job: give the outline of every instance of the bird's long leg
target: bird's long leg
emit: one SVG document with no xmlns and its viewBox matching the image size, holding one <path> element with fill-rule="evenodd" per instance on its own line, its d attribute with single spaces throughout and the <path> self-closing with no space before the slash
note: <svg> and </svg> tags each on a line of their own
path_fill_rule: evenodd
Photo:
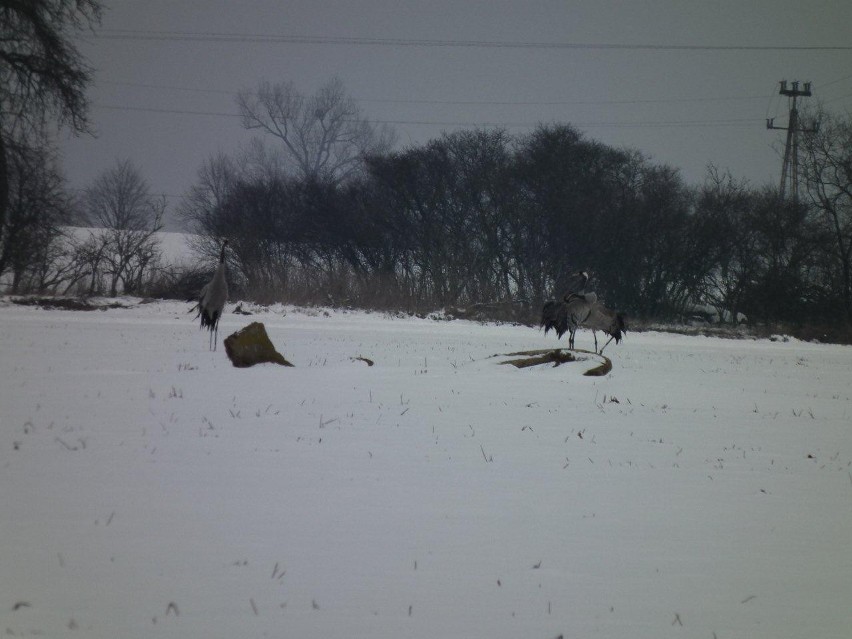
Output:
<svg viewBox="0 0 852 639">
<path fill-rule="evenodd" d="M 597 345 L 598 345 L 596 336 L 596 332 L 597 331 L 593 330 L 593 334 L 595 346 L 595 352 L 598 352 L 598 348 Z"/>
<path fill-rule="evenodd" d="M 609 340 L 605 343 L 603 347 L 601 347 L 599 354 L 602 354 L 604 348 L 615 338 L 611 336 Z"/>
</svg>

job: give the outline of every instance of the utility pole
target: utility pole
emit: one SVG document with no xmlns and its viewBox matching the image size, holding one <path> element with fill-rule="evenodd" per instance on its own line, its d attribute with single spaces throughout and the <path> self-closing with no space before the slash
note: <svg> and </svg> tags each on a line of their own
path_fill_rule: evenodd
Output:
<svg viewBox="0 0 852 639">
<path fill-rule="evenodd" d="M 782 169 L 780 188 L 780 194 L 783 200 L 785 196 L 788 181 L 789 182 L 791 195 L 794 200 L 798 200 L 798 132 L 813 132 L 813 129 L 800 129 L 798 120 L 797 97 L 811 97 L 811 83 L 805 81 L 803 90 L 799 90 L 799 82 L 795 81 L 791 83 L 792 88 L 788 88 L 788 84 L 785 80 L 780 82 L 779 94 L 788 97 L 789 118 L 787 127 L 776 126 L 773 118 L 767 119 L 767 129 L 786 130 L 787 134 Z"/>
</svg>

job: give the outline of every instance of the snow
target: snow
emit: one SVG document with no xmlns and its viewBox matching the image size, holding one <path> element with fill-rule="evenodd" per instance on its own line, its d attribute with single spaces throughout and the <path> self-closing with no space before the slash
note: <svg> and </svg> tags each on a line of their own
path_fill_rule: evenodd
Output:
<svg viewBox="0 0 852 639">
<path fill-rule="evenodd" d="M 160 637 L 484 637 L 796 637 L 847 638 L 852 628 L 852 427 L 852 348 L 797 342 L 733 340 L 655 333 L 629 333 L 622 344 L 608 346 L 614 372 L 600 379 L 581 375 L 592 362 L 523 369 L 499 365 L 495 354 L 555 346 L 555 339 L 527 327 L 278 307 L 247 317 L 225 313 L 220 326 L 222 337 L 252 321 L 263 321 L 272 340 L 295 367 L 232 368 L 222 348 L 213 353 L 183 303 L 157 302 L 92 312 L 50 311 L 2 303 L 0 309 L 0 631 L 9 636 Z M 591 347 L 591 334 L 580 332 L 578 348 Z"/>
</svg>

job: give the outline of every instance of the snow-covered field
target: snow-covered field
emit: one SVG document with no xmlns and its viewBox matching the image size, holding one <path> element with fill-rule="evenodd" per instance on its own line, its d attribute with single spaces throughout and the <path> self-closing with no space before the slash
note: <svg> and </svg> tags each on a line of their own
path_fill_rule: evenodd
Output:
<svg viewBox="0 0 852 639">
<path fill-rule="evenodd" d="M 615 368 L 604 379 L 581 376 L 589 362 L 521 370 L 497 364 L 494 354 L 556 345 L 535 329 L 329 311 L 310 313 L 288 308 L 247 317 L 225 313 L 219 337 L 259 319 L 294 369 L 268 365 L 242 370 L 231 367 L 222 348 L 213 353 L 183 304 L 163 302 L 95 312 L 70 312 L 0 304 L 0 633 L 9 636 L 126 638 L 345 637 L 381 638 L 730 637 L 849 638 L 852 625 L 852 348 L 795 342 L 735 341 L 654 333 L 634 334 L 607 349 Z M 590 348 L 591 335 L 581 332 L 577 347 Z"/>
</svg>

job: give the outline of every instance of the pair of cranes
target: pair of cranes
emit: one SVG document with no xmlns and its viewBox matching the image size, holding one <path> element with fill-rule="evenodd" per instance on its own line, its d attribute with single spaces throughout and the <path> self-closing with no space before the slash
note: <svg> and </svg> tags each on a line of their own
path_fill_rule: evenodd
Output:
<svg viewBox="0 0 852 639">
<path fill-rule="evenodd" d="M 564 333 L 569 332 L 569 348 L 573 350 L 576 330 L 582 325 L 592 329 L 595 340 L 595 348 L 597 352 L 597 338 L 596 331 L 601 330 L 611 337 L 601 349 L 600 353 L 614 339 L 618 344 L 627 328 L 623 316 L 605 307 L 598 301 L 595 293 L 586 293 L 585 289 L 589 278 L 585 271 L 578 274 L 582 281 L 579 292 L 568 292 L 561 301 L 548 301 L 543 308 L 541 323 L 546 333 L 553 328 L 560 339 Z M 222 244 L 218 266 L 212 279 L 201 289 L 198 302 L 191 310 L 197 310 L 196 320 L 200 317 L 200 327 L 209 331 L 210 336 L 209 349 L 216 350 L 218 336 L 218 324 L 228 296 L 228 287 L 225 275 L 225 254 L 228 243 L 226 239 Z"/>
<path fill-rule="evenodd" d="M 549 301 L 544 304 L 540 325 L 544 327 L 545 336 L 550 329 L 556 330 L 557 338 L 561 338 L 567 331 L 569 335 L 569 349 L 574 349 L 575 334 L 579 327 L 586 327 L 592 330 L 595 342 L 595 351 L 601 355 L 606 346 L 613 340 L 619 343 L 627 329 L 624 315 L 608 308 L 599 302 L 595 293 L 585 291 L 589 277 L 587 272 L 583 271 L 574 275 L 581 279 L 580 291 L 570 291 L 559 301 Z M 597 331 L 601 331 L 610 336 L 609 340 L 598 350 Z"/>
</svg>

